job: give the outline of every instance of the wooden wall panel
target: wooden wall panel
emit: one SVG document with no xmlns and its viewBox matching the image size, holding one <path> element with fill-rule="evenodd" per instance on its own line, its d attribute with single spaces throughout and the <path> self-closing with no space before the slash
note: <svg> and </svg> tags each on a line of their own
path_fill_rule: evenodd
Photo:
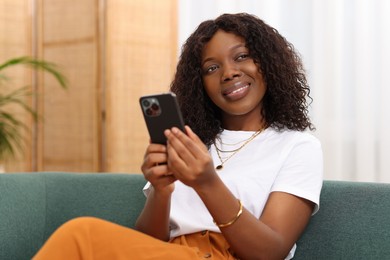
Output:
<svg viewBox="0 0 390 260">
<path fill-rule="evenodd" d="M 106 167 L 106 171 L 135 172 L 140 172 L 140 166 L 144 152 L 149 139 L 138 102 L 139 97 L 144 94 L 151 94 L 156 92 L 167 91 L 175 70 L 177 45 L 177 4 L 175 0 L 153 1 L 119 0 L 107 0 L 106 33 L 106 81 L 105 85 L 106 101 Z"/>
<path fill-rule="evenodd" d="M 32 50 L 31 31 L 31 8 L 30 1 L 22 0 L 0 0 L 0 64 L 9 59 L 22 56 L 31 55 Z M 3 71 L 10 80 L 6 82 L 2 81 L 0 88 L 0 93 L 6 93 L 22 86 L 31 86 L 31 71 L 24 67 L 19 66 L 17 67 L 11 67 Z M 16 159 L 5 162 L 0 162 L 0 165 L 4 163 L 6 171 L 27 171 L 31 169 L 31 132 L 25 131 L 23 133 L 26 139 L 24 146 L 24 151 L 17 153 Z M 30 116 L 18 107 L 8 107 L 7 109 L 22 120 L 28 125 L 32 124 Z M 26 97 L 25 101 L 31 103 L 31 97 Z"/>
<path fill-rule="evenodd" d="M 99 44 L 98 29 L 98 0 L 41 0 L 39 5 L 41 30 L 39 34 L 39 57 L 61 65 L 62 69 L 69 81 L 69 89 L 64 92 L 50 75 L 44 75 L 41 79 L 40 111 L 44 119 L 41 123 L 38 139 L 38 170 L 50 171 L 54 170 L 87 172 L 99 170 L 100 138 L 99 124 L 100 120 L 99 103 L 98 64 L 99 60 L 98 53 Z"/>
</svg>

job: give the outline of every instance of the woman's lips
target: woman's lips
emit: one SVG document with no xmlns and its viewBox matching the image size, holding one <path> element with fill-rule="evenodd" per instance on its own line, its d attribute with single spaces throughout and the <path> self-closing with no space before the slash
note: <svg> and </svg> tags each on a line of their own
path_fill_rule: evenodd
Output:
<svg viewBox="0 0 390 260">
<path fill-rule="evenodd" d="M 240 99 L 246 96 L 249 91 L 250 84 L 248 83 L 243 84 L 241 83 L 236 83 L 235 85 L 224 90 L 222 94 L 228 99 L 232 101 L 235 101 Z"/>
</svg>

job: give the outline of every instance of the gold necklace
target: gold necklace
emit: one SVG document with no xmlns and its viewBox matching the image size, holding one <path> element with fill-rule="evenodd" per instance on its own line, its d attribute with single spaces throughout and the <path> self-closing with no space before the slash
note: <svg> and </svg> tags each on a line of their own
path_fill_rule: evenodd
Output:
<svg viewBox="0 0 390 260">
<path fill-rule="evenodd" d="M 221 152 L 222 153 L 230 153 L 238 151 L 241 147 L 231 150 L 223 150 L 219 148 L 218 148 L 216 144 L 214 144 L 215 147 L 217 151 Z"/>
<path fill-rule="evenodd" d="M 238 144 L 246 142 L 252 138 L 252 136 L 251 136 L 247 139 L 245 139 L 234 144 L 231 144 L 223 143 L 221 139 L 219 138 L 218 137 L 219 142 L 221 145 L 232 146 L 237 146 Z M 241 150 L 241 146 L 235 149 L 231 150 L 223 150 L 217 146 L 215 142 L 214 141 L 214 145 L 217 150 L 222 153 L 230 153 L 238 151 L 240 148 Z"/>
<path fill-rule="evenodd" d="M 221 144 L 228 146 L 237 146 L 237 145 L 242 143 L 248 140 L 250 137 L 247 139 L 245 139 L 235 143 L 229 144 L 230 143 L 225 143 L 221 140 L 219 139 Z"/>
<path fill-rule="evenodd" d="M 220 151 L 217 147 L 214 141 L 214 143 L 213 143 L 216 149 L 217 154 L 221 162 L 221 164 L 216 167 L 216 170 L 221 170 L 223 167 L 224 163 L 225 163 L 232 157 L 237 153 L 245 146 L 250 142 L 264 130 L 264 128 L 261 129 L 257 131 L 248 139 L 238 148 L 234 150 L 232 150 L 232 154 L 228 156 L 224 161 L 221 156 Z"/>
</svg>

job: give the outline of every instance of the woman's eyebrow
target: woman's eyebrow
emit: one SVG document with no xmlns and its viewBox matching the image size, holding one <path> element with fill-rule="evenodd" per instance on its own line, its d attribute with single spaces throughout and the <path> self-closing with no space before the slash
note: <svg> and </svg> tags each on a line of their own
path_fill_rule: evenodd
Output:
<svg viewBox="0 0 390 260">
<path fill-rule="evenodd" d="M 210 57 L 206 58 L 206 59 L 202 61 L 202 66 L 207 62 L 212 60 L 215 58 L 211 57 Z"/>
<path fill-rule="evenodd" d="M 245 47 L 246 49 L 246 47 L 245 43 L 240 43 L 238 44 L 233 46 L 229 48 L 230 51 L 233 50 L 243 47 Z M 212 60 L 215 58 L 213 57 L 208 57 L 202 61 L 202 66 L 208 61 Z"/>
</svg>

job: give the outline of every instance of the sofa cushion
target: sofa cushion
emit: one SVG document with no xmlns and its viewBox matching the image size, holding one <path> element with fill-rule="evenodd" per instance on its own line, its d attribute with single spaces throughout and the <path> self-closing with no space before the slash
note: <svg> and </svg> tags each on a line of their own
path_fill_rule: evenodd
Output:
<svg viewBox="0 0 390 260">
<path fill-rule="evenodd" d="M 33 254 L 41 245 L 45 237 L 44 233 L 46 222 L 46 188 L 43 175 L 38 175 L 22 174 L 17 176 L 9 174 L 0 174 L 0 259 L 30 259 Z"/>
<path fill-rule="evenodd" d="M 88 174 L 52 172 L 26 173 L 0 174 L 0 259 L 30 259 L 53 232 L 66 221 L 79 216 L 93 216 L 108 220 L 129 227 L 133 227 L 140 211 L 143 207 L 145 200 L 142 189 L 146 182 L 141 174 L 126 174 L 100 173 Z"/>
</svg>

